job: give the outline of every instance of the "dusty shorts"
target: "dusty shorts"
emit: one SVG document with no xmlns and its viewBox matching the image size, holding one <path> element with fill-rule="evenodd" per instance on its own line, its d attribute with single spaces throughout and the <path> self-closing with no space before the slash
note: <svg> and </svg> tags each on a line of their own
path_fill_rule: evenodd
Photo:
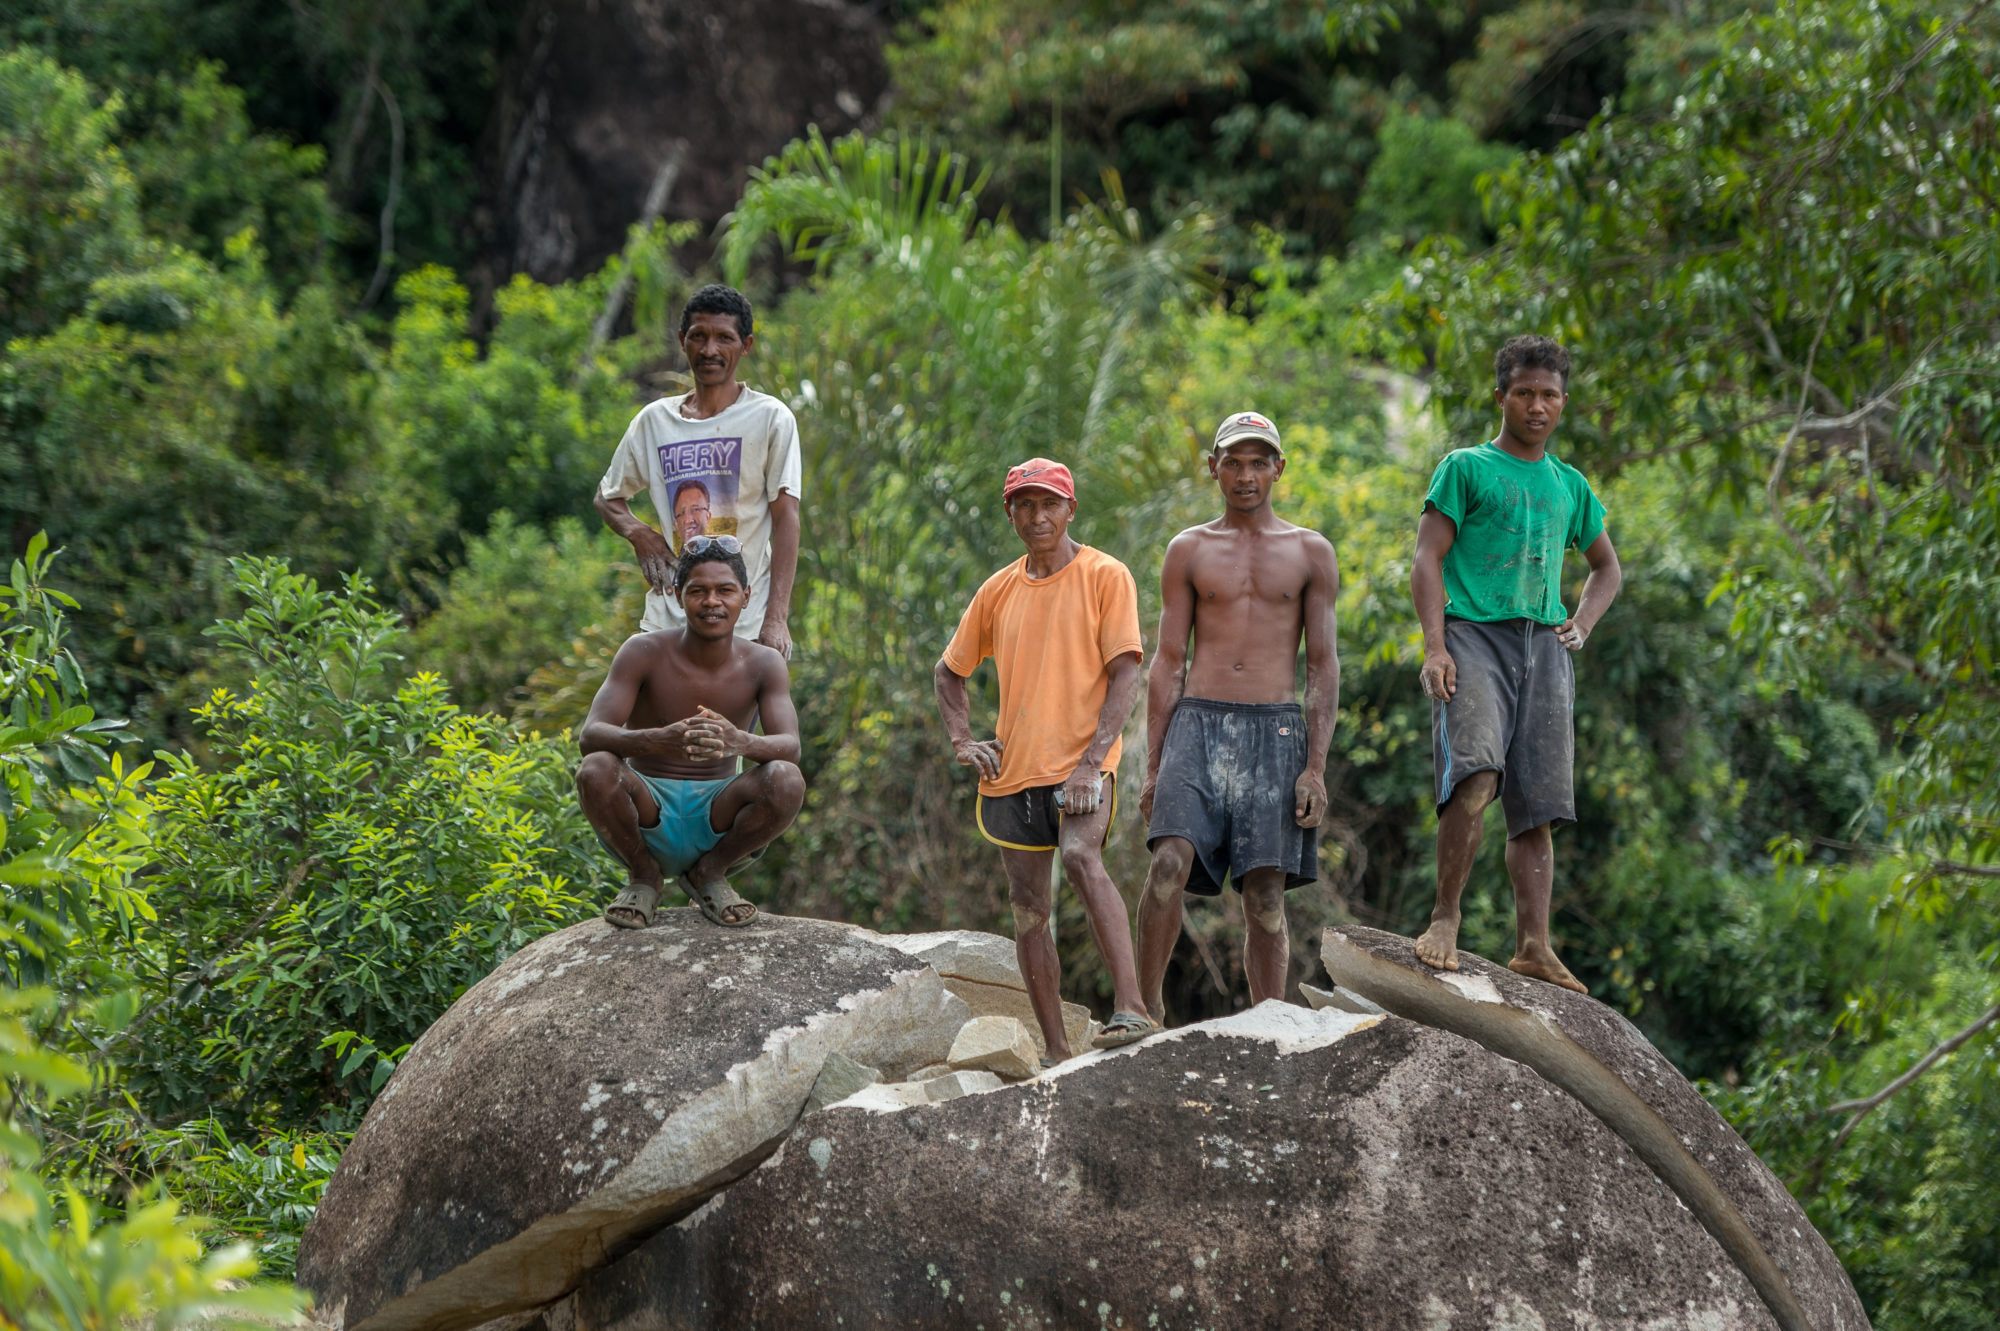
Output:
<svg viewBox="0 0 2000 1331">
<path fill-rule="evenodd" d="M 1181 837 L 1191 842 L 1195 853 L 1186 890 L 1199 895 L 1218 896 L 1226 880 L 1241 891 L 1241 876 L 1253 869 L 1284 868 L 1287 891 L 1317 880 L 1317 830 L 1300 827 L 1296 821 L 1296 783 L 1307 762 L 1307 736 L 1301 708 L 1296 704 L 1238 704 L 1184 697 L 1175 708 L 1163 746 L 1147 838 L 1149 851 L 1164 837 Z"/>
<path fill-rule="evenodd" d="M 1544 824 L 1576 821 L 1573 788 L 1573 663 L 1553 627 L 1523 618 L 1487 623 L 1446 618 L 1445 645 L 1457 665 L 1457 689 L 1450 703 L 1434 703 L 1433 739 L 1437 805 L 1442 808 L 1464 777 L 1488 770 L 1500 773 L 1499 795 L 1510 839 Z"/>
<path fill-rule="evenodd" d="M 1054 795 L 1065 787 L 1063 782 L 1044 786 L 1029 787 L 1003 796 L 977 796 L 975 813 L 978 829 L 989 842 L 1007 849 L 1039 851 L 1056 849 L 1060 843 L 1060 825 L 1065 814 L 1054 805 Z M 1104 839 L 1108 839 L 1117 811 L 1115 774 L 1107 771 L 1101 774 L 1104 785 L 1102 799 L 1111 809 L 1106 821 Z"/>
</svg>

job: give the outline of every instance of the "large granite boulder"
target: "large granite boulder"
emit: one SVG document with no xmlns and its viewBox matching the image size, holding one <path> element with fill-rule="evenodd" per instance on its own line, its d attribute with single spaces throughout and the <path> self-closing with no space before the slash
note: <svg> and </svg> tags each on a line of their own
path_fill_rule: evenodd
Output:
<svg viewBox="0 0 2000 1331">
<path fill-rule="evenodd" d="M 1435 1028 L 1453 1032 L 1533 1069 L 1588 1108 L 1664 1180 L 1753 1282 L 1785 1331 L 1864 1331 L 1870 1323 L 1839 1261 L 1784 1185 L 1690 1083 L 1621 1014 L 1593 999 L 1526 977 L 1462 950 L 1458 972 L 1435 971 L 1417 960 L 1410 939 L 1363 927 L 1335 927 L 1324 934 L 1321 958 L 1337 988 L 1328 996 L 1336 1005 L 1354 1007 L 1342 994 Z"/>
<path fill-rule="evenodd" d="M 683 909 L 665 911 L 653 929 L 626 932 L 594 920 L 537 940 L 464 995 L 416 1044 L 374 1104 L 334 1176 L 301 1246 L 297 1280 L 316 1295 L 322 1321 L 358 1331 L 451 1331 L 555 1300 L 621 1248 L 690 1211 L 762 1161 L 792 1128 L 831 1053 L 895 1078 L 944 1058 L 969 1012 L 932 970 L 849 925 L 764 915 L 746 929 L 722 929 Z"/>
<path fill-rule="evenodd" d="M 930 1327 L 1302 1327 L 1364 1331 L 1582 1327 L 1654 1331 L 1775 1327 L 1774 1319 L 1735 1264 L 1632 1150 L 1578 1102 L 1525 1067 L 1460 1038 L 1398 1018 L 1268 1004 L 1112 1052 L 1087 1055 L 1029 1082 L 933 1104 L 895 1097 L 878 1085 L 801 1122 L 776 1155 L 701 1209 L 596 1273 L 540 1319 L 550 1331 L 668 1331 L 679 1328 Z"/>
</svg>

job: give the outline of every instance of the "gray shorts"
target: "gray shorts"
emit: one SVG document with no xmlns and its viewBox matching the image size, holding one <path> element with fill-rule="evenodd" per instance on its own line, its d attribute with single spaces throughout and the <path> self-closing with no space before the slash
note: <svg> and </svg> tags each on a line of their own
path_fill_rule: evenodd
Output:
<svg viewBox="0 0 2000 1331">
<path fill-rule="evenodd" d="M 1284 868 L 1288 890 L 1317 880 L 1316 830 L 1299 827 L 1295 814 L 1295 785 L 1307 762 L 1306 727 L 1298 704 L 1239 704 L 1185 697 L 1177 705 L 1164 740 L 1148 834 L 1149 851 L 1164 836 L 1188 839 L 1195 851 L 1186 891 L 1218 897 L 1226 880 L 1241 891 L 1241 876 L 1254 868 Z"/>
<path fill-rule="evenodd" d="M 1574 822 L 1573 767 L 1573 663 L 1552 627 L 1523 618 L 1487 623 L 1446 618 L 1444 644 L 1456 663 L 1456 694 L 1449 703 L 1434 702 L 1433 740 L 1437 805 L 1447 804 L 1457 783 L 1473 773 L 1490 770 L 1500 773 L 1499 795 L 1510 839 L 1544 824 Z"/>
</svg>

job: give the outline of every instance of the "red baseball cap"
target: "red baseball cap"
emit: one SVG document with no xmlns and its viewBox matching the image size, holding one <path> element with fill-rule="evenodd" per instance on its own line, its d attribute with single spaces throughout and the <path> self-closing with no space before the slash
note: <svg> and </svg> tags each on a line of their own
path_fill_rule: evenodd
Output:
<svg viewBox="0 0 2000 1331">
<path fill-rule="evenodd" d="M 1049 490 L 1073 501 L 1075 497 L 1074 481 L 1070 470 L 1063 464 L 1037 456 L 1009 469 L 1003 489 L 1003 500 L 1011 497 L 1018 491 L 1029 488 L 1040 488 Z"/>
</svg>

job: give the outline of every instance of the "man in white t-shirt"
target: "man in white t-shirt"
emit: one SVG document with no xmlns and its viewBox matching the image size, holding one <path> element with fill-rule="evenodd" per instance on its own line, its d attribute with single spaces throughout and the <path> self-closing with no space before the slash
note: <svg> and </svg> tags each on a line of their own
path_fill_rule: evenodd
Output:
<svg viewBox="0 0 2000 1331">
<path fill-rule="evenodd" d="M 693 392 L 648 403 L 632 420 L 599 487 L 594 504 L 608 526 L 631 544 L 649 588 L 641 631 L 655 631 L 684 626 L 684 613 L 672 594 L 672 568 L 687 540 L 696 535 L 734 535 L 750 576 L 750 597 L 735 632 L 791 656 L 788 618 L 799 549 L 800 450 L 795 419 L 785 403 L 736 380 L 737 363 L 754 347 L 752 312 L 748 299 L 732 288 L 710 284 L 692 295 L 684 308 L 679 337 L 695 384 Z M 668 531 L 664 534 L 633 514 L 627 500 L 644 489 Z"/>
</svg>

